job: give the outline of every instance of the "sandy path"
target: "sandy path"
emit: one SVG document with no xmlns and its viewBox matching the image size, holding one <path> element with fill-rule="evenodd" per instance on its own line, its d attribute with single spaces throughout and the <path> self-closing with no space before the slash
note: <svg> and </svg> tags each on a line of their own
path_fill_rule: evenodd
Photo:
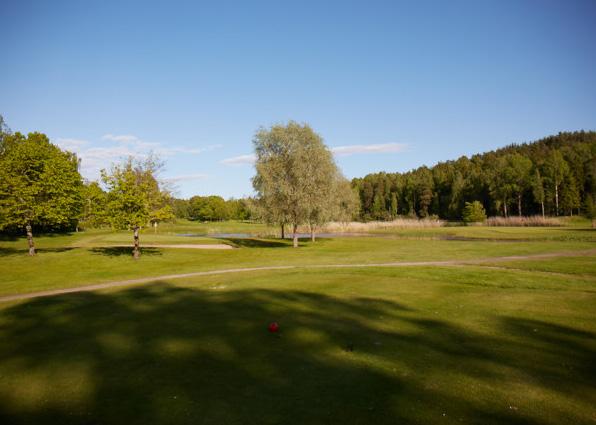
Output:
<svg viewBox="0 0 596 425">
<path fill-rule="evenodd" d="M 596 248 L 591 250 L 571 251 L 526 255 L 491 257 L 479 259 L 435 261 L 403 262 L 374 263 L 366 264 L 338 264 L 271 266 L 227 269 L 155 276 L 135 279 L 115 281 L 97 284 L 60 289 L 4 296 L 0 296 L 0 302 L 7 302 L 41 297 L 96 290 L 132 285 L 148 283 L 160 280 L 166 280 L 223 274 L 260 271 L 299 269 L 348 268 L 390 267 L 433 266 L 460 266 L 509 261 L 556 258 L 561 257 L 572 257 L 592 255 L 596 255 Z"/>
</svg>

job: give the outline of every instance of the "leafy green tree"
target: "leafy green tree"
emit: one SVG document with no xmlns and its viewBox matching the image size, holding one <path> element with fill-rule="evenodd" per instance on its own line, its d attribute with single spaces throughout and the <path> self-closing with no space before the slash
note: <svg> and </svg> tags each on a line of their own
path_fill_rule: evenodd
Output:
<svg viewBox="0 0 596 425">
<path fill-rule="evenodd" d="M 253 141 L 256 155 L 256 174 L 252 182 L 263 210 L 267 211 L 266 221 L 274 221 L 283 226 L 287 223 L 292 226 L 294 248 L 298 246 L 297 228 L 301 224 L 308 223 L 316 209 L 321 207 L 322 197 L 328 197 L 333 184 L 326 179 L 329 175 L 328 170 L 333 168 L 329 163 L 333 158 L 322 140 L 309 126 L 290 121 L 287 125 L 275 125 L 268 129 L 260 129 L 256 134 Z"/>
<path fill-rule="evenodd" d="M 227 201 L 230 217 L 236 220 L 247 220 L 251 219 L 251 210 L 248 204 L 250 202 L 246 199 L 231 199 Z"/>
<path fill-rule="evenodd" d="M 190 207 L 189 211 L 191 219 L 203 221 L 220 221 L 229 219 L 231 214 L 231 207 L 221 196 L 208 196 L 204 197 L 200 196 L 195 196 L 190 199 Z"/>
<path fill-rule="evenodd" d="M 418 216 L 424 218 L 429 215 L 429 209 L 432 203 L 433 195 L 434 181 L 433 183 L 432 173 L 427 167 L 423 166 L 418 169 L 414 176 L 414 181 L 418 202 Z"/>
<path fill-rule="evenodd" d="M 541 205 L 541 210 L 543 219 L 545 216 L 545 209 L 544 205 L 545 199 L 545 193 L 543 180 L 541 176 L 540 172 L 538 168 L 536 168 L 531 182 L 532 192 L 535 201 Z"/>
<path fill-rule="evenodd" d="M 160 198 L 160 189 L 156 176 L 161 165 L 154 157 L 143 160 L 135 160 L 131 158 L 122 163 L 113 165 L 110 171 L 102 170 L 101 174 L 102 180 L 108 189 L 107 208 L 110 223 L 114 229 L 132 230 L 134 243 L 133 256 L 136 260 L 140 257 L 139 238 L 139 229 L 148 223 L 157 210 L 156 199 Z"/>
<path fill-rule="evenodd" d="M 184 199 L 180 199 L 174 198 L 172 202 L 173 211 L 175 218 L 186 219 L 190 219 L 190 212 L 189 214 L 190 205 L 189 200 Z"/>
<path fill-rule="evenodd" d="M 573 209 L 579 209 L 580 205 L 580 196 L 578 188 L 576 182 L 575 178 L 572 173 L 568 173 L 564 178 L 563 183 L 561 187 L 561 206 L 564 211 L 569 211 L 569 215 L 573 215 Z"/>
<path fill-rule="evenodd" d="M 43 133 L 31 133 L 26 137 L 18 132 L 13 135 L 4 133 L 0 153 L 0 230 L 21 229 L 25 227 L 28 239 L 30 256 L 35 254 L 32 229 L 35 227 L 49 229 L 73 227 L 76 223 L 82 204 L 82 179 L 78 171 L 79 162 L 75 154 L 65 151 L 52 144 Z"/>
<path fill-rule="evenodd" d="M 514 153 L 506 156 L 508 164 L 507 169 L 509 175 L 507 176 L 509 185 L 512 191 L 517 196 L 518 214 L 521 218 L 522 214 L 522 198 L 524 193 L 531 185 L 530 175 L 533 165 L 531 160 L 518 153 Z"/>
<path fill-rule="evenodd" d="M 392 218 L 396 218 L 398 213 L 398 201 L 396 192 L 391 192 L 391 214 Z"/>
<path fill-rule="evenodd" d="M 84 184 L 81 191 L 83 200 L 83 206 L 80 221 L 81 224 L 86 227 L 97 228 L 109 224 L 107 210 L 107 194 L 100 186 L 97 182 L 90 182 Z"/>
<path fill-rule="evenodd" d="M 482 222 L 486 221 L 486 213 L 484 208 L 482 204 L 478 201 L 474 201 L 471 203 L 466 201 L 462 216 L 465 223 Z"/>
<path fill-rule="evenodd" d="M 500 157 L 493 166 L 491 173 L 491 177 L 490 190 L 492 195 L 495 200 L 500 202 L 503 209 L 503 213 L 505 217 L 508 217 L 508 205 L 515 189 L 512 185 L 512 172 L 510 163 L 507 157 Z"/>
<path fill-rule="evenodd" d="M 333 192 L 335 200 L 335 208 L 336 210 L 333 215 L 333 219 L 343 223 L 347 223 L 353 220 L 359 213 L 360 204 L 358 194 L 356 190 L 352 188 L 350 182 L 342 176 L 338 176 L 335 188 Z"/>
<path fill-rule="evenodd" d="M 555 214 L 559 216 L 560 187 L 569 172 L 569 166 L 559 150 L 554 150 L 548 158 L 544 166 L 545 176 L 555 202 Z"/>
<path fill-rule="evenodd" d="M 374 197 L 374 199 L 372 209 L 372 215 L 374 219 L 381 220 L 385 218 L 386 218 L 386 212 L 384 199 L 381 193 L 376 193 Z"/>
</svg>

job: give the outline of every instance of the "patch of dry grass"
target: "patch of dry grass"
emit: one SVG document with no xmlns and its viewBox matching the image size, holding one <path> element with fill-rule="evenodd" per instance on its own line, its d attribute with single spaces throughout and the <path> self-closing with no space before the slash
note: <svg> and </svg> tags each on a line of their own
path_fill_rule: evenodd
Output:
<svg viewBox="0 0 596 425">
<path fill-rule="evenodd" d="M 387 229 L 423 228 L 433 228 L 445 226 L 446 221 L 428 218 L 424 219 L 402 218 L 398 218 L 390 221 L 353 222 L 344 223 L 340 222 L 332 222 L 325 225 L 322 229 L 323 232 L 337 233 L 338 232 L 351 232 L 364 233 L 376 230 Z"/>
<path fill-rule="evenodd" d="M 486 224 L 489 226 L 516 227 L 556 227 L 566 225 L 559 218 L 553 217 L 543 217 L 539 215 L 527 216 L 495 217 L 491 217 L 486 220 Z"/>
</svg>

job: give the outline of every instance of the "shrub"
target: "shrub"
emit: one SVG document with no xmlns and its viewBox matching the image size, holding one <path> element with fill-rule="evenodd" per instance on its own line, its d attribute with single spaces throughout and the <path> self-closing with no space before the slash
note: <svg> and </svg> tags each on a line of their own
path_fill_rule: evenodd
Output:
<svg viewBox="0 0 596 425">
<path fill-rule="evenodd" d="M 478 201 L 471 202 L 473 203 L 466 202 L 463 212 L 463 221 L 466 223 L 484 222 L 487 219 L 485 210 L 482 204 Z"/>
</svg>

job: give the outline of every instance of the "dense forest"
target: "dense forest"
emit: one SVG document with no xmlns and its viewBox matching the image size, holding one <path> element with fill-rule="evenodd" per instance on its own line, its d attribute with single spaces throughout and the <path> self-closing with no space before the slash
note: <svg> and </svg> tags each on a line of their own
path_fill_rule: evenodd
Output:
<svg viewBox="0 0 596 425">
<path fill-rule="evenodd" d="M 596 131 L 563 132 L 531 143 L 515 144 L 493 151 L 439 163 L 430 168 L 425 166 L 403 173 L 376 173 L 352 180 L 352 185 L 358 192 L 361 204 L 360 215 L 363 220 L 386 220 L 400 215 L 425 218 L 431 216 L 452 220 L 461 219 L 466 202 L 480 201 L 489 215 L 571 215 L 581 213 L 590 216 L 594 215 L 594 202 L 596 198 Z"/>
</svg>

